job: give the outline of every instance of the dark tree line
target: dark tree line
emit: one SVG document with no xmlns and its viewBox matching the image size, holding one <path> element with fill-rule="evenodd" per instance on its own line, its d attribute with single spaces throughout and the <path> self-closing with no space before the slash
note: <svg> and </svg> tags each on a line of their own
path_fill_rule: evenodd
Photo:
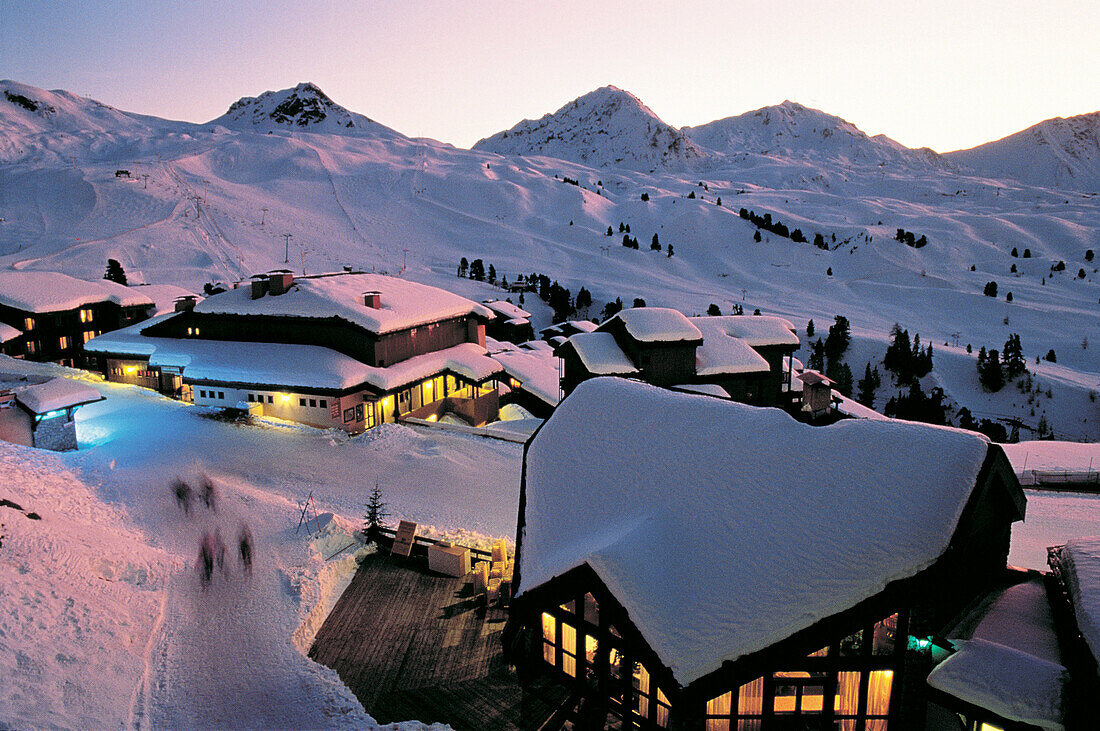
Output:
<svg viewBox="0 0 1100 731">
<path fill-rule="evenodd" d="M 908 246 L 919 249 L 924 247 L 928 242 L 926 236 L 922 234 L 919 238 L 915 238 L 915 233 L 899 228 L 896 231 L 895 240 L 904 243 Z"/>
</svg>

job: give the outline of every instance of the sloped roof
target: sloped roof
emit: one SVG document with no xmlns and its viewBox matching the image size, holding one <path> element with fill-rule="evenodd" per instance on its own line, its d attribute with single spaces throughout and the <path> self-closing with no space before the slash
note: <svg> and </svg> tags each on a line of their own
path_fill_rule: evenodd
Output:
<svg viewBox="0 0 1100 731">
<path fill-rule="evenodd" d="M 637 342 L 662 342 L 695 341 L 701 340 L 703 336 L 699 329 L 684 315 L 676 309 L 655 307 L 642 307 L 622 310 L 613 318 L 601 326 L 599 330 L 606 330 L 609 324 L 617 320 L 621 321 L 627 333 Z"/>
<path fill-rule="evenodd" d="M 0 343 L 4 342 L 8 342 L 17 338 L 23 335 L 21 331 L 11 326 L 4 323 L 0 323 Z"/>
<path fill-rule="evenodd" d="M 37 313 L 64 311 L 99 302 L 112 302 L 121 306 L 151 306 L 155 303 L 137 288 L 126 287 L 110 280 L 87 281 L 56 272 L 22 270 L 0 272 L 0 303 L 25 311 Z"/>
<path fill-rule="evenodd" d="M 85 351 L 147 357 L 151 365 L 181 367 L 185 379 L 305 388 L 346 389 L 366 384 L 380 391 L 389 391 L 432 375 L 445 369 L 479 382 L 502 370 L 500 364 L 488 357 L 485 349 L 474 343 L 464 343 L 442 350 L 419 355 L 385 367 L 372 367 L 329 348 L 311 345 L 153 337 L 142 335 L 143 330 L 175 315 L 166 315 L 98 336 L 85 344 Z"/>
<path fill-rule="evenodd" d="M 728 316 L 700 317 L 689 318 L 691 322 L 697 326 L 704 322 L 713 328 L 720 328 L 728 336 L 741 339 L 754 348 L 781 345 L 798 347 L 800 342 L 792 323 L 783 318 L 773 316 L 753 315 L 732 315 Z"/>
<path fill-rule="evenodd" d="M 771 369 L 768 361 L 758 354 L 746 341 L 730 335 L 729 330 L 722 321 L 724 318 L 695 318 L 691 320 L 702 334 L 703 344 L 696 349 L 696 374 L 700 376 L 767 372 Z"/>
<path fill-rule="evenodd" d="M 624 375 L 638 373 L 638 370 L 618 345 L 612 333 L 600 332 L 577 333 L 564 342 L 572 346 L 588 372 L 595 375 Z"/>
<path fill-rule="evenodd" d="M 1065 584 L 1071 600 L 1079 629 L 1094 658 L 1100 658 L 1100 536 L 1072 538 L 1058 550 L 1061 571 L 1060 575 Z"/>
<path fill-rule="evenodd" d="M 518 306 L 506 300 L 486 300 L 482 303 L 495 313 L 502 315 L 506 320 L 525 319 L 530 318 L 531 314 Z"/>
<path fill-rule="evenodd" d="M 527 391 L 552 407 L 558 403 L 560 393 L 558 360 L 550 350 L 538 350 L 522 349 L 507 343 L 494 343 L 489 344 L 491 358 L 500 363 L 506 373 L 521 383 L 520 389 Z"/>
<path fill-rule="evenodd" d="M 100 393 L 86 384 L 74 380 L 58 377 L 42 383 L 30 385 L 16 391 L 16 399 L 34 414 L 45 414 L 52 411 L 99 401 L 105 399 Z"/>
<path fill-rule="evenodd" d="M 195 311 L 201 313 L 282 316 L 317 318 L 338 317 L 358 325 L 371 333 L 382 334 L 472 314 L 489 318 L 493 317 L 492 311 L 482 305 L 442 289 L 394 277 L 377 274 L 337 274 L 332 276 L 296 278 L 289 291 L 279 295 L 268 294 L 253 301 L 248 285 L 211 296 L 196 305 Z M 363 293 L 372 291 L 381 294 L 381 309 L 375 309 L 364 305 Z"/>
<path fill-rule="evenodd" d="M 520 594 L 580 565 L 589 564 L 627 610 L 640 632 L 684 685 L 732 660 L 762 649 L 882 591 L 892 581 L 913 576 L 937 560 L 949 544 L 991 445 L 981 435 L 907 422 L 851 420 L 824 427 L 807 427 L 777 409 L 762 409 L 703 396 L 677 393 L 618 378 L 586 380 L 561 404 L 530 444 L 525 463 L 525 517 Z"/>
</svg>

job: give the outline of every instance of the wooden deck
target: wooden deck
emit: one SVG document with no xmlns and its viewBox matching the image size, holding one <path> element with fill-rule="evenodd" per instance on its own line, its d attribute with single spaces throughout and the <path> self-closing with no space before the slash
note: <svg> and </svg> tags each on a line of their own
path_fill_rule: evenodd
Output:
<svg viewBox="0 0 1100 731">
<path fill-rule="evenodd" d="M 457 731 L 470 730 L 538 729 L 567 698 L 564 690 L 552 683 L 540 680 L 521 689 L 514 673 L 503 662 L 500 636 L 507 618 L 503 609 L 479 607 L 466 581 L 432 574 L 421 561 L 395 558 L 380 553 L 367 557 L 315 638 L 309 657 L 336 670 L 371 715 L 380 723 L 407 720 L 448 723 Z"/>
</svg>

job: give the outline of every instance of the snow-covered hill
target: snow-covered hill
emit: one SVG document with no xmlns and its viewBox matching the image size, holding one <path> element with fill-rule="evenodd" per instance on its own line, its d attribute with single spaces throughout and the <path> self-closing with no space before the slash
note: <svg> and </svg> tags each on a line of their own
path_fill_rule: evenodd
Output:
<svg viewBox="0 0 1100 731">
<path fill-rule="evenodd" d="M 1059 436 L 1100 438 L 1100 418 L 1088 392 L 1100 390 L 1100 277 L 1085 252 L 1100 249 L 1100 199 L 1087 194 L 982 177 L 954 164 L 848 164 L 859 152 L 889 144 L 838 131 L 823 140 L 810 109 L 790 121 L 747 124 L 744 139 L 774 154 L 708 152 L 692 170 L 632 168 L 653 149 L 642 135 L 637 155 L 620 167 L 598 167 L 626 154 L 625 148 L 587 164 L 546 156 L 502 155 L 398 135 L 313 132 L 294 123 L 272 130 L 168 122 L 124 113 L 115 132 L 102 118 L 93 132 L 54 130 L 51 121 L 0 98 L 0 150 L 23 150 L 0 166 L 0 267 L 61 271 L 83 277 L 101 277 L 107 257 L 120 260 L 133 282 L 172 283 L 196 292 L 211 280 L 227 281 L 285 265 L 312 272 L 351 266 L 397 273 L 481 299 L 502 297 L 500 288 L 453 277 L 460 258 L 480 258 L 513 281 L 517 273 L 543 272 L 575 293 L 582 285 L 594 295 L 593 315 L 617 296 L 702 314 L 712 302 L 728 313 L 733 304 L 821 326 L 841 313 L 866 335 L 883 338 L 896 321 L 938 347 L 948 341 L 1000 349 L 1010 333 L 1019 333 L 1029 361 L 1056 350 L 1055 383 L 1066 384 L 1065 424 L 1049 419 Z M 974 369 L 961 368 L 950 386 L 972 411 L 996 412 L 1000 402 L 978 388 Z M 742 207 L 802 231 L 811 242 L 820 233 L 827 250 L 764 231 L 756 243 L 754 226 L 737 215 Z M 898 227 L 927 237 L 928 245 L 916 250 L 894 239 Z M 21 94 L 57 106 L 71 97 L 21 86 Z M 594 157 L 627 143 L 599 138 L 589 139 Z M 643 243 L 640 251 L 621 247 L 620 222 Z M 94 113 L 97 103 L 73 97 L 70 115 Z M 783 130 L 782 144 L 767 142 L 767 128 Z M 998 297 L 981 294 L 990 280 L 998 283 Z M 659 234 L 661 251 L 648 249 L 653 234 Z"/>
<path fill-rule="evenodd" d="M 853 125 L 841 118 L 789 101 L 698 126 L 684 127 L 681 131 L 700 146 L 725 155 L 751 153 L 789 158 L 805 158 L 847 165 L 864 166 L 901 163 L 921 165 L 936 164 L 938 155 L 930 150 L 912 150 L 882 135 L 870 137 Z"/>
<path fill-rule="evenodd" d="M 360 114 L 354 113 L 335 103 L 314 84 L 306 82 L 289 89 L 278 91 L 267 91 L 257 97 L 245 97 L 232 104 L 224 115 L 209 122 L 209 126 L 222 126 L 232 130 L 247 131 L 297 130 L 318 133 L 364 135 L 391 137 L 401 137 L 399 133 Z"/>
<path fill-rule="evenodd" d="M 606 86 L 580 97 L 538 120 L 525 120 L 508 130 L 479 141 L 472 149 L 505 155 L 546 156 L 577 162 L 596 168 L 622 168 L 641 171 L 683 171 L 699 167 L 705 155 L 680 131 L 662 121 L 634 95 L 613 86 Z"/>
<path fill-rule="evenodd" d="M 948 153 L 945 157 L 990 177 L 1010 177 L 1027 184 L 1048 187 L 1100 193 L 1100 111 L 1067 118 L 1055 118 L 1046 120 L 1015 134 L 970 149 Z"/>
</svg>

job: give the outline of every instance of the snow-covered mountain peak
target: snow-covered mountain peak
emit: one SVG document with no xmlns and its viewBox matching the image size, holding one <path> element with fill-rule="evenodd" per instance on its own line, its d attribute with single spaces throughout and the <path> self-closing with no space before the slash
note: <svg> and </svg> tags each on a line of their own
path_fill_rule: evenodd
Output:
<svg viewBox="0 0 1100 731">
<path fill-rule="evenodd" d="M 1092 191 L 1100 190 L 1100 111 L 1065 118 L 1059 117 L 1048 119 L 1007 137 L 966 150 L 948 153 L 949 159 L 968 166 L 985 175 L 1007 176 L 1029 184 Z"/>
<path fill-rule="evenodd" d="M 537 120 L 525 120 L 508 130 L 479 141 L 473 148 L 505 155 L 537 155 L 555 157 L 598 167 L 651 171 L 656 169 L 681 170 L 695 168 L 705 155 L 680 131 L 664 122 L 634 95 L 615 86 L 603 86 L 570 102 L 558 110 Z"/>
<path fill-rule="evenodd" d="M 925 162 L 929 159 L 926 154 L 911 150 L 882 135 L 871 137 L 843 118 L 786 99 L 781 103 L 694 127 L 684 127 L 682 131 L 700 146 L 724 154 L 753 153 L 779 157 L 837 161 L 847 164 L 878 165 L 897 162 Z"/>
<path fill-rule="evenodd" d="M 244 97 L 233 103 L 225 114 L 208 123 L 242 131 L 272 131 L 277 129 L 327 133 L 383 135 L 394 136 L 396 132 L 360 114 L 352 112 L 336 103 L 312 82 L 303 82 L 292 88 L 278 91 L 267 91 L 256 97 Z"/>
</svg>

